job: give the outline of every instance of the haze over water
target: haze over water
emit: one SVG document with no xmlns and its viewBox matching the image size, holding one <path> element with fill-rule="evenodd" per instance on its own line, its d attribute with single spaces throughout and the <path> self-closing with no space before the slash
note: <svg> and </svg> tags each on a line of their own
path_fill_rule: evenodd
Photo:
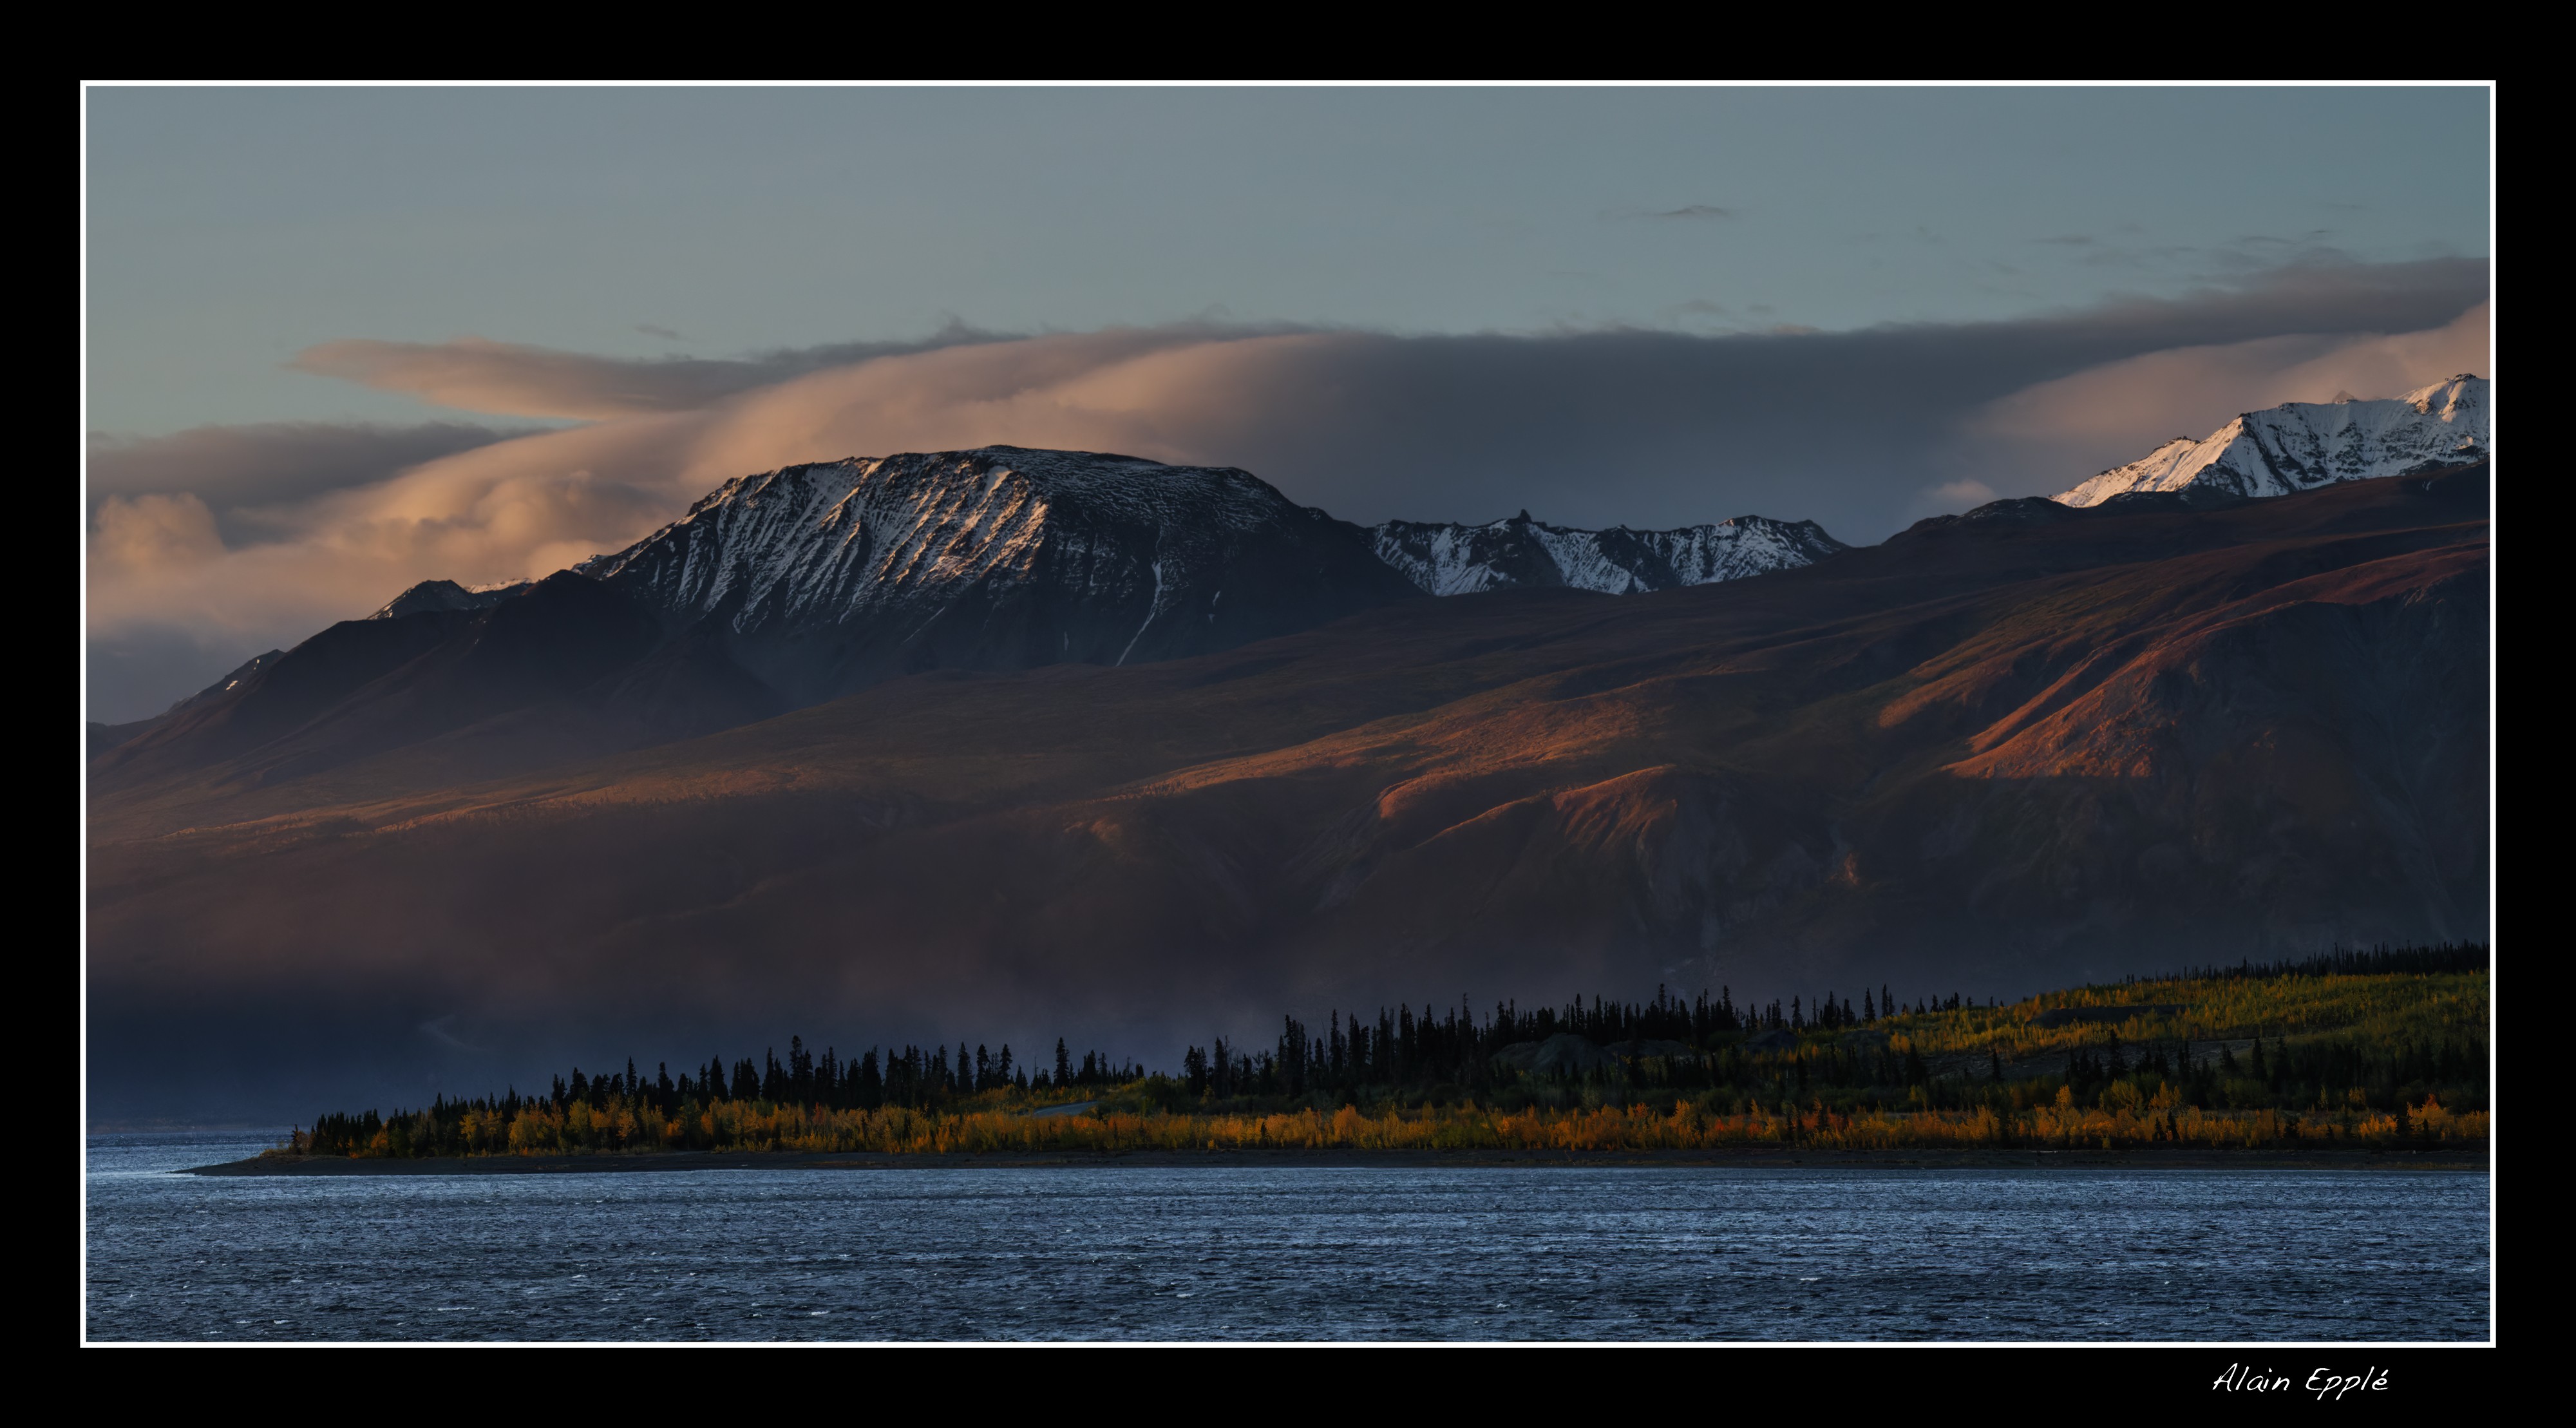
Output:
<svg viewBox="0 0 2576 1428">
<path fill-rule="evenodd" d="M 1131 1167 L 196 1179 L 177 1170 L 257 1153 L 266 1136 L 102 1135 L 89 1140 L 88 1334 L 97 1340 L 594 1339 L 2020 1339 L 2464 1341 L 2489 1336 L 2489 1179 L 2484 1173 L 2082 1168 L 2035 1170 Z"/>
</svg>

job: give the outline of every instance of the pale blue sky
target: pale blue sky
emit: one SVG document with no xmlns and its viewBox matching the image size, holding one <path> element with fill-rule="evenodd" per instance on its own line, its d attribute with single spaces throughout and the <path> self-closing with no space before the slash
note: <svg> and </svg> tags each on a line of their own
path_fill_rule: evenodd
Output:
<svg viewBox="0 0 2576 1428">
<path fill-rule="evenodd" d="M 2085 306 L 2117 294 L 2167 296 L 2327 250 L 2366 263 L 2487 254 L 2486 90 L 559 91 L 99 89 L 89 100 L 91 430 L 141 436 L 215 422 L 422 419 L 417 400 L 284 369 L 297 350 L 341 337 L 433 341 L 464 335 L 622 356 L 743 351 L 924 336 L 951 320 L 1014 333 L 1184 321 L 1320 324 L 1409 333 L 1529 332 L 1622 325 L 1702 332 L 2004 319 Z"/>
</svg>

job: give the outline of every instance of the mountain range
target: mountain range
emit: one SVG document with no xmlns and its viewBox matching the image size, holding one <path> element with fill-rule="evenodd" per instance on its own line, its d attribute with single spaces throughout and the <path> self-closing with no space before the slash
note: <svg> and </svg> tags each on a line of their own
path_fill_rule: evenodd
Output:
<svg viewBox="0 0 2576 1428">
<path fill-rule="evenodd" d="M 91 732 L 101 787 L 225 763 L 237 778 L 270 780 L 433 738 L 460 776 L 701 734 L 841 696 L 886 679 L 938 669 L 997 672 L 1068 662 L 1115 666 L 1208 654 L 1408 599 L 1533 586 L 1631 594 L 1793 569 L 1845 548 L 1814 524 L 1752 517 L 1671 531 L 1583 531 L 1518 518 L 1476 526 L 1392 522 L 1366 529 L 1295 504 L 1250 473 L 1103 454 L 990 448 L 801 465 L 729 481 L 647 538 L 547 579 L 478 588 L 432 579 L 288 652 L 269 652 L 155 719 Z"/>
<path fill-rule="evenodd" d="M 1517 516 L 1480 524 L 1387 521 L 1364 529 L 1303 506 L 1241 469 L 1167 465 L 1128 456 L 997 447 L 800 465 L 729 481 L 641 542 L 574 567 L 651 615 L 651 637 L 589 629 L 583 620 L 633 621 L 561 590 L 538 605 L 560 628 L 538 637 L 523 610 L 501 627 L 581 651 L 544 672 L 480 693 L 402 695 L 405 715 L 388 723 L 384 690 L 362 695 L 365 680 L 419 681 L 434 666 L 478 678 L 491 661 L 427 656 L 409 633 L 327 631 L 293 653 L 270 650 L 151 721 L 90 729 L 90 752 L 112 784 L 133 769 L 198 767 L 250 753 L 249 733 L 300 745 L 275 749 L 257 777 L 432 737 L 479 749 L 454 767 L 492 773 L 577 751 L 604 752 L 726 728 L 932 669 L 1009 671 L 1062 662 L 1119 665 L 1206 654 L 1321 624 L 1398 599 L 1550 587 L 1630 596 L 1811 566 L 1848 548 L 1815 524 L 1749 516 L 1668 531 L 1580 530 Z M 2201 505 L 2464 464 L 2490 450 L 2489 383 L 2466 373 L 2392 399 L 2294 403 L 2242 414 L 2201 440 L 2180 437 L 2057 496 L 2072 507 L 2166 493 Z M 404 591 L 367 618 L 382 623 L 438 614 L 440 640 L 483 642 L 492 623 L 476 616 L 541 588 L 536 580 L 473 588 L 435 578 Z M 278 706 L 287 712 L 215 712 L 214 705 Z M 303 727 L 357 721 L 373 732 Z"/>
<path fill-rule="evenodd" d="M 1151 1044 L 1277 1007 L 1372 1006 L 1404 996 L 1561 997 L 1575 988 L 1732 985 L 1739 995 L 1871 985 L 2004 994 L 2088 976 L 2358 941 L 2481 936 L 2486 928 L 2486 465 L 2314 484 L 2263 501 L 2138 489 L 2092 504 L 2005 500 L 1846 550 L 1812 527 L 1745 519 L 1691 533 L 1573 532 L 1531 521 L 1362 528 L 1295 505 L 1244 472 L 990 448 L 789 469 L 732 483 L 641 544 L 510 592 L 429 591 L 408 610 L 336 625 L 136 730 L 113 731 L 90 769 L 90 968 L 95 1102 L 203 1114 L 303 1111 L 306 1095 L 418 1095 L 530 1062 L 795 1031 L 843 1043 L 980 1026 Z"/>
<path fill-rule="evenodd" d="M 1512 518 L 1477 526 L 1388 521 L 1369 529 L 1376 555 L 1428 595 L 1447 596 L 1516 588 L 1559 587 L 1622 595 L 1711 583 L 1805 566 L 1848 548 L 1812 521 L 1788 522 L 1753 516 L 1667 531 L 1580 530 L 1533 521 L 1525 510 Z"/>
</svg>

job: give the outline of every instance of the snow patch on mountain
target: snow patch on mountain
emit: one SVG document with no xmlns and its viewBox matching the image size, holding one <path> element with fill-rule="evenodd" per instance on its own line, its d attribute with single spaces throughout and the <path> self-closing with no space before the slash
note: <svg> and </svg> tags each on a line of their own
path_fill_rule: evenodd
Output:
<svg viewBox="0 0 2576 1428">
<path fill-rule="evenodd" d="M 2342 395 L 2328 403 L 2292 403 L 2242 414 L 2203 439 L 2175 437 L 2137 461 L 2105 471 L 2054 498 L 2065 505 L 2086 507 L 2129 492 L 2167 492 L 2197 489 L 2244 497 L 2272 497 L 2343 481 L 2398 475 L 2475 461 L 2492 454 L 2489 420 L 2490 381 L 2463 373 L 2393 399 L 2364 400 Z"/>
</svg>

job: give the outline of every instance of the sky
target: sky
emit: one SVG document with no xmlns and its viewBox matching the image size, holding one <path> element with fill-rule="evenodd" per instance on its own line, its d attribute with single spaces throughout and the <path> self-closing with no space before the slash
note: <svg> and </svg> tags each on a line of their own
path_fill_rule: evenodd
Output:
<svg viewBox="0 0 2576 1428">
<path fill-rule="evenodd" d="M 1672 526 L 1750 513 L 1816 521 L 1854 542 L 2000 495 L 2043 494 L 2262 404 L 2395 392 L 2489 364 L 2489 93 L 2474 89 L 91 89 L 86 96 L 86 481 L 90 718 L 144 718 L 258 652 L 367 611 L 418 579 L 532 576 L 644 536 L 726 477 L 802 460 L 987 444 L 1073 446 L 1247 469 L 1345 519 L 1489 519 L 1522 508 L 1560 524 Z"/>
</svg>

